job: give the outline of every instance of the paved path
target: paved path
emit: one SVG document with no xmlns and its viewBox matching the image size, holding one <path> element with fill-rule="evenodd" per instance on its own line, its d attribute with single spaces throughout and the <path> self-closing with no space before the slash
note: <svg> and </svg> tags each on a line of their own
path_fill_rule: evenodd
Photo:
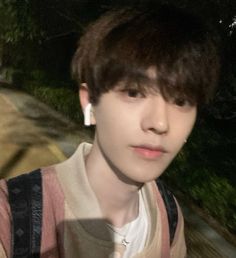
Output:
<svg viewBox="0 0 236 258">
<path fill-rule="evenodd" d="M 63 160 L 72 154 L 80 141 L 85 140 L 90 141 L 85 131 L 80 129 L 74 124 L 32 97 L 20 92 L 11 91 L 11 90 L 0 87 L 0 178 L 6 177 L 8 178 L 23 172 L 32 170 L 39 167 L 50 165 Z"/>
<path fill-rule="evenodd" d="M 84 140 L 88 141 L 90 140 L 85 131 L 45 105 L 31 97 L 23 93 L 13 91 L 0 86 L 0 178 L 6 177 L 8 178 L 33 169 L 61 161 L 72 154 L 79 143 Z M 186 240 L 188 248 L 188 258 L 236 258 L 236 248 L 227 242 L 211 228 L 198 216 L 189 209 L 183 206 L 186 229 Z"/>
</svg>

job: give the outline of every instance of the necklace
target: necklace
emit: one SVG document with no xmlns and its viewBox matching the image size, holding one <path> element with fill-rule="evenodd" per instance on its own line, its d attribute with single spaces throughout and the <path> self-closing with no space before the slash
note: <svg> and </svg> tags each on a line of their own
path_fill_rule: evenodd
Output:
<svg viewBox="0 0 236 258">
<path fill-rule="evenodd" d="M 129 232 L 129 230 L 131 226 L 131 221 L 130 224 L 129 222 L 127 226 L 124 227 L 127 227 L 126 232 L 122 234 L 111 225 L 107 223 L 108 230 L 109 228 L 110 230 L 111 231 L 116 234 L 116 236 L 123 238 L 121 240 L 121 244 L 125 246 L 126 247 L 130 242 L 126 239 Z"/>
</svg>

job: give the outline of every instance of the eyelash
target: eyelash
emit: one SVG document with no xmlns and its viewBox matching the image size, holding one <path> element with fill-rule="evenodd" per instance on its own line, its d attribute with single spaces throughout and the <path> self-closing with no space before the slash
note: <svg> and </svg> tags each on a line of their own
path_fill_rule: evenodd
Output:
<svg viewBox="0 0 236 258">
<path fill-rule="evenodd" d="M 142 98 L 146 96 L 144 95 L 146 94 L 142 93 L 136 89 L 125 89 L 121 91 L 125 93 L 126 93 L 129 98 Z"/>
<path fill-rule="evenodd" d="M 136 89 L 124 89 L 122 90 L 121 91 L 121 92 L 126 94 L 127 96 L 128 97 L 132 99 L 143 98 L 147 97 L 146 96 L 145 93 L 143 93 Z M 181 108 L 181 107 L 185 107 L 192 106 L 192 104 L 187 99 L 183 98 L 173 98 L 172 101 L 169 102 L 172 103 L 177 106 Z"/>
<path fill-rule="evenodd" d="M 181 107 L 190 106 L 191 106 L 191 104 L 187 99 L 181 98 L 175 98 L 172 102 L 177 106 Z"/>
</svg>

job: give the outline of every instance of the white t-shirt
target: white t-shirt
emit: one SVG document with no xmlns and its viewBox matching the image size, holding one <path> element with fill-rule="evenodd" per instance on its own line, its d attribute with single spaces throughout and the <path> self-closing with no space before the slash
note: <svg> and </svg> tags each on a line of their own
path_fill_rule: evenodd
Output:
<svg viewBox="0 0 236 258">
<path fill-rule="evenodd" d="M 148 229 L 148 223 L 147 214 L 145 209 L 144 202 L 142 196 L 141 191 L 139 191 L 139 214 L 137 218 L 129 223 L 120 228 L 109 225 L 108 229 L 110 230 L 113 236 L 113 237 L 114 242 L 123 244 L 127 247 L 122 258 L 128 258 L 142 251 L 145 245 Z"/>
</svg>

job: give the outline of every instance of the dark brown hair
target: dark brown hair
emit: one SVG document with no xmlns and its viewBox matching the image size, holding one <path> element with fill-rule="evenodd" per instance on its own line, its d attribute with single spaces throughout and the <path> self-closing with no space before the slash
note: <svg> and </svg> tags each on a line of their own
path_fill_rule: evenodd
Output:
<svg viewBox="0 0 236 258">
<path fill-rule="evenodd" d="M 130 83 L 136 83 L 141 90 L 157 90 L 161 92 L 166 99 L 181 97 L 186 99 L 191 103 L 196 105 L 207 103 L 213 94 L 218 80 L 219 68 L 219 57 L 217 47 L 216 38 L 198 18 L 182 10 L 172 7 L 163 6 L 155 9 L 150 9 L 126 8 L 109 12 L 104 15 L 94 23 L 88 27 L 85 34 L 81 37 L 78 48 L 74 56 L 72 64 L 72 68 L 74 76 L 80 83 L 87 83 L 90 95 L 90 100 L 94 105 L 99 101 L 99 97 L 104 93 L 114 88 L 121 81 L 127 82 L 126 84 L 128 88 Z M 149 81 L 146 72 L 149 67 L 154 67 L 156 74 L 155 83 Z"/>
</svg>

